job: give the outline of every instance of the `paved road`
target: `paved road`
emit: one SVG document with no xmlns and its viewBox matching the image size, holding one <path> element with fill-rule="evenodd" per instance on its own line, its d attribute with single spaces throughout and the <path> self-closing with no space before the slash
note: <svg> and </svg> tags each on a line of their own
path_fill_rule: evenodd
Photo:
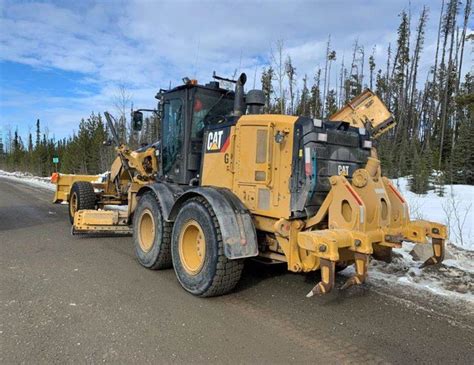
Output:
<svg viewBox="0 0 474 365">
<path fill-rule="evenodd" d="M 299 363 L 350 363 L 473 363 L 474 319 L 446 303 L 406 293 L 395 287 L 382 288 L 369 284 L 343 292 L 337 291 L 324 297 L 306 299 L 305 295 L 318 279 L 317 274 L 306 276 L 287 273 L 284 268 L 251 263 L 246 266 L 242 280 L 235 292 L 224 297 L 205 299 L 195 298 L 181 289 L 172 271 L 152 271 L 142 268 L 135 260 L 130 237 L 110 238 L 79 238 L 70 236 L 66 206 L 50 204 L 51 193 L 0 178 L 0 363 L 62 363 L 66 362 L 97 363 L 102 361 L 120 363 L 151 362 L 206 363 L 281 363 L 292 361 Z"/>
</svg>

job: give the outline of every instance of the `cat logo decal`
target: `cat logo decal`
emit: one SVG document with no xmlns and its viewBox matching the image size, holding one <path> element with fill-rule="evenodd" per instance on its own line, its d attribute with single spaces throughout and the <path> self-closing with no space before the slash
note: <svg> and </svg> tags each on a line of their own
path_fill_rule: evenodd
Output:
<svg viewBox="0 0 474 365">
<path fill-rule="evenodd" d="M 230 140 L 229 133 L 230 135 L 230 128 L 225 128 L 218 130 L 212 130 L 208 132 L 206 143 L 206 152 L 225 152 L 229 146 Z"/>
</svg>

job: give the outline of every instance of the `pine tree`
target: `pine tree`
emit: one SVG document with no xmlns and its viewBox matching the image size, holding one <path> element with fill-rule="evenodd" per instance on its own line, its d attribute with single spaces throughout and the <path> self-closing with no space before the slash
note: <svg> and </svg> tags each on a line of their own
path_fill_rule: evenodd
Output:
<svg viewBox="0 0 474 365">
<path fill-rule="evenodd" d="M 401 21 L 398 30 L 397 51 L 394 63 L 394 69 L 393 74 L 395 97 L 395 110 L 394 110 L 398 117 L 398 123 L 400 124 L 400 128 L 405 128 L 406 122 L 404 118 L 405 114 L 405 107 L 406 93 L 405 84 L 407 76 L 407 69 L 410 61 L 409 52 L 409 22 L 407 13 L 403 10 L 400 15 Z"/>
<path fill-rule="evenodd" d="M 410 190 L 415 193 L 420 194 L 426 194 L 429 189 L 429 182 L 431 170 L 431 166 L 429 152 L 428 150 L 426 154 L 422 153 L 419 153 L 417 148 L 414 148 L 414 152 L 412 158 L 412 169 L 410 183 Z"/>
<path fill-rule="evenodd" d="M 369 73 L 370 71 L 369 77 L 370 83 L 369 83 L 371 91 L 373 88 L 373 74 L 376 66 L 374 54 L 375 54 L 375 48 L 374 46 L 372 53 L 369 57 L 369 61 L 368 59 L 369 65 Z"/>
<path fill-rule="evenodd" d="M 453 63 L 454 37 L 456 26 L 456 20 L 459 4 L 458 0 L 450 0 L 447 5 L 446 13 L 444 18 L 442 27 L 443 37 L 443 48 L 440 69 L 442 82 L 441 83 L 442 94 L 440 97 L 441 102 L 440 129 L 440 144 L 439 153 L 438 168 L 441 169 L 443 162 L 443 158 L 449 154 L 449 146 L 445 145 L 446 140 L 445 136 L 447 127 L 447 120 L 448 112 L 451 106 L 452 100 L 451 96 L 456 87 L 457 81 L 453 79 L 453 70 L 455 67 Z M 449 37 L 451 38 L 449 50 L 448 61 L 447 67 L 445 60 L 446 49 Z"/>
<path fill-rule="evenodd" d="M 326 101 L 327 87 L 329 87 L 327 83 L 328 67 L 330 50 L 331 36 L 329 33 L 326 48 L 325 60 L 324 77 L 324 81 L 322 99 Z M 325 106 L 323 103 L 322 108 L 322 114 L 325 114 Z"/>
<path fill-rule="evenodd" d="M 322 118 L 322 106 L 320 86 L 321 76 L 321 69 L 318 69 L 318 70 L 315 75 L 314 79 L 314 83 L 311 89 L 310 106 L 312 118 Z"/>
<path fill-rule="evenodd" d="M 331 67 L 332 63 L 336 60 L 336 51 L 332 50 L 333 51 L 330 51 L 327 57 L 328 59 L 328 67 L 327 84 L 327 88 L 329 91 L 330 85 Z M 336 98 L 337 100 L 337 95 Z"/>
<path fill-rule="evenodd" d="M 455 99 L 458 112 L 457 113 L 459 120 L 458 136 L 454 146 L 451 161 L 452 174 L 454 183 L 469 184 L 474 184 L 474 152 L 472 147 L 474 143 L 474 76 L 469 73 L 465 77 L 465 81 L 461 86 L 459 95 Z"/>
<path fill-rule="evenodd" d="M 334 89 L 330 89 L 327 95 L 326 101 L 326 105 L 325 109 L 326 111 L 326 115 L 325 117 L 327 118 L 333 114 L 338 110 L 336 102 L 336 92 Z"/>
<path fill-rule="evenodd" d="M 288 78 L 289 92 L 289 109 L 288 114 L 293 115 L 295 111 L 294 105 L 295 99 L 295 94 L 294 90 L 296 82 L 296 68 L 293 66 L 292 61 L 290 56 L 287 56 L 287 59 L 285 65 L 285 71 Z"/>
<path fill-rule="evenodd" d="M 274 72 L 272 67 L 270 66 L 267 71 L 264 67 L 261 77 L 262 90 L 265 96 L 265 100 L 264 113 L 269 113 L 271 109 L 271 98 L 273 94 L 273 88 L 272 81 L 274 77 Z"/>
<path fill-rule="evenodd" d="M 301 95 L 296 112 L 297 115 L 306 116 L 310 116 L 310 92 L 307 86 L 307 76 L 306 73 L 303 79 L 303 87 L 301 93 Z"/>
<path fill-rule="evenodd" d="M 28 151 L 31 152 L 33 151 L 33 146 L 32 135 L 33 134 L 29 133 L 28 138 Z"/>
</svg>

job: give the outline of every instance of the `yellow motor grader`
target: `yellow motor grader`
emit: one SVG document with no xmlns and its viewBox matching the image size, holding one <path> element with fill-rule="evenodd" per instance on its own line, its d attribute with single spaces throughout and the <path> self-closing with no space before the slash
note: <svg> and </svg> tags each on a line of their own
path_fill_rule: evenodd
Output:
<svg viewBox="0 0 474 365">
<path fill-rule="evenodd" d="M 375 138 L 395 125 L 392 116 L 377 96 L 368 89 L 327 120 L 298 116 L 263 114 L 264 96 L 261 90 L 243 91 L 246 77 L 243 73 L 238 80 L 227 80 L 214 76 L 215 80 L 205 85 L 187 79 L 183 85 L 157 93 L 161 141 L 133 152 L 120 142 L 114 133 L 118 156 L 109 173 L 96 176 L 54 175 L 53 180 L 57 185 L 54 202 L 68 201 L 73 234 L 104 233 L 132 233 L 137 258 L 141 265 L 151 269 L 173 268 L 180 283 L 187 292 L 203 297 L 221 295 L 231 291 L 239 280 L 245 259 L 251 257 L 272 262 L 284 262 L 291 272 L 321 271 L 321 280 L 307 295 L 328 293 L 334 287 L 336 271 L 354 264 L 356 273 L 343 284 L 344 288 L 365 282 L 370 257 L 389 262 L 393 248 L 399 248 L 404 241 L 433 245 L 433 255 L 423 265 L 439 264 L 443 259 L 447 231 L 444 225 L 428 221 L 410 220 L 407 202 L 393 184 L 382 175 L 374 144 Z M 143 120 L 142 110 L 132 113 L 132 127 L 140 131 Z M 235 91 L 230 91 L 220 86 L 222 80 L 235 82 Z M 109 129 L 114 130 L 111 116 L 106 113 Z"/>
</svg>

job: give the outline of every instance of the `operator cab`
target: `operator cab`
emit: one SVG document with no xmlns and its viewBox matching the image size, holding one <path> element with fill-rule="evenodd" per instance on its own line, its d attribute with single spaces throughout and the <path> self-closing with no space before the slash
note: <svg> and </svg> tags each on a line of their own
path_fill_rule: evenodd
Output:
<svg viewBox="0 0 474 365">
<path fill-rule="evenodd" d="M 180 184 L 188 184 L 197 181 L 201 163 L 204 128 L 209 125 L 221 123 L 232 114 L 234 106 L 234 92 L 220 87 L 218 82 L 214 81 L 204 85 L 199 85 L 193 80 L 189 80 L 185 84 L 166 91 L 160 91 L 156 96 L 160 103 L 161 125 L 161 156 L 159 177 Z"/>
</svg>

